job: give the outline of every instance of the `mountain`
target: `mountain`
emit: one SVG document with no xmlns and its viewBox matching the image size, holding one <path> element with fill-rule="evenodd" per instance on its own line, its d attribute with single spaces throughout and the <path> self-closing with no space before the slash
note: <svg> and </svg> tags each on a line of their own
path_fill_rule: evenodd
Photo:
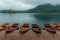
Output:
<svg viewBox="0 0 60 40">
<path fill-rule="evenodd" d="M 58 5 L 52 5 L 48 3 L 46 4 L 38 5 L 38 6 L 32 9 L 30 9 L 26 11 L 15 10 L 9 9 L 11 10 L 0 10 L 1 13 L 60 13 L 60 4 Z"/>
<path fill-rule="evenodd" d="M 44 5 L 39 5 L 36 7 L 27 11 L 27 12 L 34 13 L 60 13 L 60 5 L 56 5 L 56 6 L 49 4 L 42 4 Z"/>
</svg>

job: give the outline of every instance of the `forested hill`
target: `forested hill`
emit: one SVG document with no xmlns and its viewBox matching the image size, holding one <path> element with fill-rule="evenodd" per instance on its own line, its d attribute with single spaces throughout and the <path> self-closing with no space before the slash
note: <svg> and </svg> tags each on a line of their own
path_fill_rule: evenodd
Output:
<svg viewBox="0 0 60 40">
<path fill-rule="evenodd" d="M 36 7 L 27 11 L 27 12 L 34 13 L 60 13 L 60 5 L 53 5 L 49 4 L 45 4 L 43 5 L 39 5 Z"/>
</svg>

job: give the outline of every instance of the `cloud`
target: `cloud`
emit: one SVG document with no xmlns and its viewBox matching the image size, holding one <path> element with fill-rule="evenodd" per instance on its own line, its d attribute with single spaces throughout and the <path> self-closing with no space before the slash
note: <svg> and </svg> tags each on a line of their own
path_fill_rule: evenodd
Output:
<svg viewBox="0 0 60 40">
<path fill-rule="evenodd" d="M 7 1 L 3 0 L 4 1 L 0 0 L 0 7 L 1 5 L 0 9 L 10 9 L 11 8 L 15 10 L 27 10 L 31 8 L 33 8 L 31 4 L 27 4 L 23 2 L 19 1 L 11 0 L 5 0 Z"/>
<path fill-rule="evenodd" d="M 27 4 L 22 2 L 17 2 L 16 4 L 16 8 L 21 8 L 21 10 L 23 10 L 26 9 L 24 10 L 32 8 L 32 5 L 31 4 Z"/>
<path fill-rule="evenodd" d="M 60 0 L 50 0 L 49 2 L 54 5 L 60 4 Z"/>
<path fill-rule="evenodd" d="M 0 0 L 0 10 L 3 9 L 10 9 L 11 8 L 15 10 L 27 10 L 31 8 L 33 8 L 38 5 L 48 3 L 50 3 L 54 5 L 56 4 L 60 4 L 60 0 Z"/>
</svg>

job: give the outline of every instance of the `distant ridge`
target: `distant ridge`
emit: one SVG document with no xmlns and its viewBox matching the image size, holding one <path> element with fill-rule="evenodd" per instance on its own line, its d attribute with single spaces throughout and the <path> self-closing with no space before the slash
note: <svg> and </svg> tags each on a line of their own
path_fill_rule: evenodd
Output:
<svg viewBox="0 0 60 40">
<path fill-rule="evenodd" d="M 56 5 L 56 6 L 49 4 L 42 4 L 44 5 L 39 5 L 36 7 L 27 11 L 27 12 L 36 13 L 60 13 L 60 5 Z"/>
<path fill-rule="evenodd" d="M 46 4 L 38 5 L 38 6 L 32 9 L 30 9 L 26 11 L 22 11 L 18 10 L 19 11 L 15 10 L 0 10 L 1 13 L 60 13 L 60 3 L 59 5 L 55 5 L 55 6 L 48 3 Z"/>
</svg>

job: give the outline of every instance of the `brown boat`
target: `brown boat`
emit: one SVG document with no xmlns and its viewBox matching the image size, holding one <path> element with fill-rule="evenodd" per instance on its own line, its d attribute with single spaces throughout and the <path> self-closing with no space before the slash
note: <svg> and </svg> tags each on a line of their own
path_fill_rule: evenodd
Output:
<svg viewBox="0 0 60 40">
<path fill-rule="evenodd" d="M 50 24 L 45 24 L 43 25 L 47 28 L 50 28 L 51 27 Z"/>
<path fill-rule="evenodd" d="M 0 27 L 0 31 L 4 30 L 4 29 L 1 25 Z"/>
<path fill-rule="evenodd" d="M 41 28 L 36 24 L 32 24 L 32 30 L 37 33 L 41 33 Z"/>
<path fill-rule="evenodd" d="M 53 34 L 56 34 L 56 32 L 55 28 L 50 25 L 51 24 L 44 24 L 45 29 L 44 27 L 44 29 L 49 32 Z"/>
<path fill-rule="evenodd" d="M 29 24 L 28 23 L 24 23 L 22 27 L 21 27 L 19 31 L 21 32 L 19 33 L 26 33 L 29 29 Z"/>
<path fill-rule="evenodd" d="M 9 23 L 5 23 L 1 26 L 4 27 L 10 26 L 9 25 Z"/>
<path fill-rule="evenodd" d="M 56 29 L 60 31 L 60 27 L 59 27 Z"/>
<path fill-rule="evenodd" d="M 6 33 L 9 33 L 14 31 L 15 29 L 16 28 L 8 27 L 6 31 Z"/>
<path fill-rule="evenodd" d="M 46 31 L 50 32 L 48 33 L 56 34 L 56 32 L 55 28 L 51 27 L 52 28 L 46 28 Z"/>
<path fill-rule="evenodd" d="M 58 26 L 55 26 L 55 29 L 60 31 L 60 25 L 56 25 Z"/>
<path fill-rule="evenodd" d="M 5 29 L 10 26 L 9 23 L 5 23 L 1 26 Z"/>
<path fill-rule="evenodd" d="M 18 26 L 18 23 L 14 23 L 11 27 L 16 28 L 17 30 Z"/>
<path fill-rule="evenodd" d="M 51 26 L 55 28 L 57 31 L 59 27 L 59 24 L 55 23 L 51 24 Z"/>
<path fill-rule="evenodd" d="M 49 24 L 44 24 L 44 29 L 43 27 L 44 31 L 46 28 L 50 28 L 52 26 Z"/>
</svg>

